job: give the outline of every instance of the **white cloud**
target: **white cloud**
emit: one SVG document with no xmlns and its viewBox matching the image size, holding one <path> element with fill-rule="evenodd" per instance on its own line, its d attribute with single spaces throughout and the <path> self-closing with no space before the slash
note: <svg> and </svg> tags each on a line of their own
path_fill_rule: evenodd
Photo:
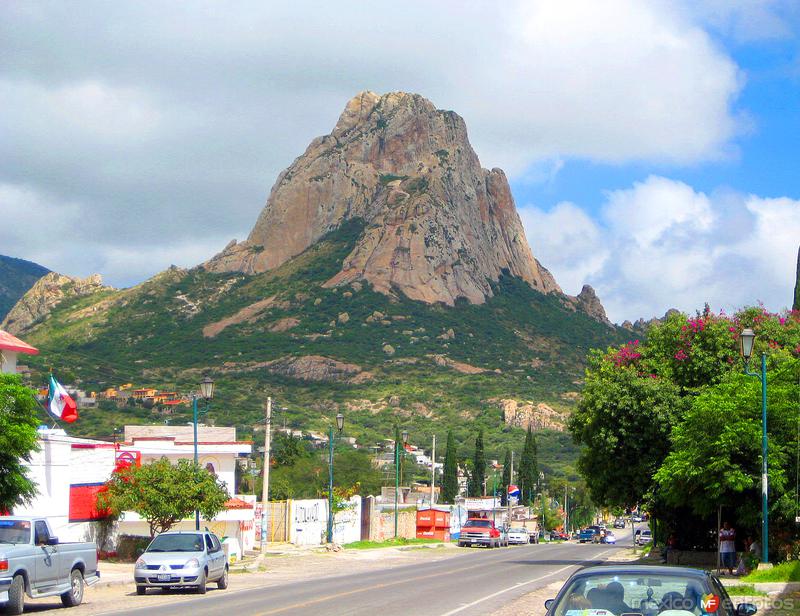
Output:
<svg viewBox="0 0 800 616">
<path fill-rule="evenodd" d="M 693 13 L 659 0 L 583 0 L 494 3 L 449 2 L 364 5 L 356 2 L 237 3 L 235 12 L 220 3 L 106 2 L 55 3 L 42 0 L 0 6 L 0 133 L 0 183 L 29 187 L 59 210 L 66 203 L 80 203 L 84 223 L 93 229 L 81 252 L 103 251 L 112 246 L 135 252 L 142 237 L 159 236 L 174 244 L 195 246 L 204 258 L 221 249 L 230 237 L 243 237 L 254 223 L 275 178 L 316 136 L 330 131 L 346 101 L 361 89 L 416 91 L 465 117 L 473 142 L 485 166 L 498 166 L 534 181 L 546 181 L 573 158 L 612 163 L 631 161 L 688 164 L 730 154 L 742 122 L 734 104 L 743 82 L 737 65 L 706 33 Z M 79 255 L 66 251 L 46 264 L 69 274 L 85 267 Z M 150 274 L 167 266 L 159 250 L 144 254 Z M 112 280 L 119 285 L 137 282 L 132 273 Z M 11 253 L 23 257 L 36 251 L 28 244 L 16 244 L 27 249 Z"/>
<path fill-rule="evenodd" d="M 724 192 L 706 195 L 681 182 L 652 175 L 629 189 L 610 191 L 602 208 L 600 224 L 596 222 L 576 205 L 561 203 L 546 213 L 535 207 L 521 207 L 522 219 L 534 253 L 552 272 L 567 293 L 576 293 L 584 282 L 593 285 L 605 306 L 610 318 L 618 322 L 662 315 L 669 307 L 692 312 L 708 302 L 712 308 L 729 310 L 762 301 L 772 310 L 784 309 L 791 303 L 800 230 L 800 201 L 784 198 L 774 199 Z"/>
</svg>

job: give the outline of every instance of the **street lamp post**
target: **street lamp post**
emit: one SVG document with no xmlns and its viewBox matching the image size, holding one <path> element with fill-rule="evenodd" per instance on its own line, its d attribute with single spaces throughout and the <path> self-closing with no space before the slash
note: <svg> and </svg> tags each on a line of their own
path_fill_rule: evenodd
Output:
<svg viewBox="0 0 800 616">
<path fill-rule="evenodd" d="M 399 462 L 400 458 L 399 451 L 399 443 L 395 440 L 395 480 L 394 507 L 394 538 L 397 539 L 398 535 L 398 503 L 399 481 Z M 409 434 L 407 430 L 402 430 L 402 436 L 403 448 L 407 444 Z"/>
<path fill-rule="evenodd" d="M 749 363 L 752 354 L 755 338 L 755 334 L 752 329 L 748 328 L 742 331 L 740 335 L 740 350 L 745 362 L 744 374 L 761 378 L 762 408 L 762 509 L 762 545 L 761 564 L 768 564 L 768 459 L 767 410 L 767 381 L 766 352 L 761 354 L 761 372 L 750 372 Z"/>
<path fill-rule="evenodd" d="M 495 525 L 496 519 L 496 509 L 497 487 L 496 483 L 497 477 L 497 470 L 498 469 L 494 468 L 493 477 L 493 498 L 492 505 L 493 521 L 493 525 Z"/>
<path fill-rule="evenodd" d="M 199 466 L 198 445 L 198 418 L 199 414 L 198 403 L 198 396 L 195 392 L 192 396 L 193 422 L 194 450 L 194 462 L 195 466 Z M 209 401 L 213 396 L 214 382 L 209 376 L 205 376 L 200 383 L 200 395 L 204 400 Z M 199 510 L 195 509 L 195 530 L 200 530 L 200 515 Z M 209 408 L 206 406 L 205 411 Z"/>
<path fill-rule="evenodd" d="M 333 507 L 334 501 L 333 497 L 334 481 L 334 428 L 332 423 L 329 428 L 329 468 L 328 505 L 327 540 L 328 544 L 333 542 L 333 524 L 334 516 Z M 344 417 L 342 413 L 336 414 L 336 426 L 339 434 L 343 431 Z"/>
<path fill-rule="evenodd" d="M 542 537 L 544 538 L 546 532 L 545 523 L 545 507 L 544 476 L 544 472 L 539 472 L 539 493 L 541 505 L 542 515 Z"/>
</svg>

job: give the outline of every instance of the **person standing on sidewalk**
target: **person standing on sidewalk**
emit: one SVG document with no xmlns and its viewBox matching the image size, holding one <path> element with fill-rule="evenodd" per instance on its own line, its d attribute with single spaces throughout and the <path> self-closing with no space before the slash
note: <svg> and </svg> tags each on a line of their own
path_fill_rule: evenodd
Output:
<svg viewBox="0 0 800 616">
<path fill-rule="evenodd" d="M 730 525 L 728 521 L 725 521 L 722 528 L 719 531 L 721 563 L 723 567 L 728 569 L 729 575 L 733 575 L 733 569 L 736 563 L 736 552 L 735 543 L 736 535 L 735 530 Z"/>
</svg>

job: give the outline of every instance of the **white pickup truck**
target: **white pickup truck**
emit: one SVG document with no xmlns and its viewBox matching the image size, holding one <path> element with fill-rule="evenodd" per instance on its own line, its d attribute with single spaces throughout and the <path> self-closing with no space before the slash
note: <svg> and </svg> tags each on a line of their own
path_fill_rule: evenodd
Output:
<svg viewBox="0 0 800 616">
<path fill-rule="evenodd" d="M 63 604 L 68 607 L 79 605 L 83 599 L 84 585 L 91 585 L 98 581 L 100 575 L 97 569 L 97 551 L 95 543 L 60 543 L 51 531 L 49 523 L 45 518 L 17 516 L 0 516 L 0 605 L 5 604 L 5 614 L 23 614 L 25 594 L 32 598 L 60 595 Z"/>
</svg>

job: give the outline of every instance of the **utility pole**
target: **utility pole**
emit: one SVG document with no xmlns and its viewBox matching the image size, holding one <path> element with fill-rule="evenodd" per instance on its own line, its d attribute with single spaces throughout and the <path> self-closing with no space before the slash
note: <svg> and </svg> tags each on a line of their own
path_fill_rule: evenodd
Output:
<svg viewBox="0 0 800 616">
<path fill-rule="evenodd" d="M 509 490 L 509 486 L 505 486 L 506 493 L 507 507 L 507 519 L 509 528 L 511 524 L 512 511 Z M 513 474 L 514 470 L 514 452 L 512 449 L 511 454 L 511 465 L 509 477 L 510 485 L 515 483 L 514 482 Z"/>
<path fill-rule="evenodd" d="M 267 536 L 266 521 L 267 523 L 267 510 L 269 503 L 269 480 L 270 460 L 271 438 L 271 425 L 272 399 L 268 396 L 266 406 L 265 446 L 263 469 L 262 507 L 261 520 L 261 526 L 260 549 L 263 555 Z"/>
<path fill-rule="evenodd" d="M 435 463 L 436 441 L 436 436 L 437 435 L 433 434 L 432 439 L 432 451 L 431 490 L 430 501 L 432 509 L 435 502 Z"/>
<path fill-rule="evenodd" d="M 563 532 L 568 533 L 568 506 L 567 497 L 568 499 L 567 490 L 567 485 L 565 482 L 564 495 L 565 493 L 564 500 L 564 527 Z"/>
</svg>

